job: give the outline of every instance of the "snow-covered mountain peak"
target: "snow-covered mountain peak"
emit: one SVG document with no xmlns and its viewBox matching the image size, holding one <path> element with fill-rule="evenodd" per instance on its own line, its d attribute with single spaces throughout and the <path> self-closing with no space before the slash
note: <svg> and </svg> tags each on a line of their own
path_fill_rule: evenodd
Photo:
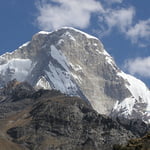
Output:
<svg viewBox="0 0 150 150">
<path fill-rule="evenodd" d="M 70 31 L 68 30 L 73 31 L 75 31 L 73 32 L 79 33 L 85 36 L 87 37 L 85 38 L 100 40 L 94 36 L 93 36 L 82 31 L 74 28 L 72 27 L 63 27 L 57 31 L 64 29 Z"/>
<path fill-rule="evenodd" d="M 52 32 L 46 32 L 42 31 L 34 35 L 31 41 L 22 45 L 18 49 L 13 52 L 4 54 L 5 55 L 0 56 L 0 86 L 2 87 L 9 81 L 15 78 L 19 81 L 27 81 L 32 85 L 37 88 L 51 89 L 55 89 L 59 90 L 64 93 L 74 96 L 79 96 L 86 100 L 88 100 L 96 111 L 100 113 L 108 115 L 112 114 L 112 116 L 116 117 L 140 118 L 149 123 L 150 117 L 150 93 L 144 83 L 138 80 L 131 76 L 124 73 L 119 69 L 115 63 L 114 59 L 110 56 L 104 48 L 103 44 L 95 37 L 76 29 L 68 27 L 64 27 Z"/>
<path fill-rule="evenodd" d="M 47 35 L 62 31 L 63 30 L 67 31 L 66 32 L 66 34 L 70 34 L 69 31 L 79 33 L 77 34 L 81 34 L 85 36 L 87 37 L 85 38 L 100 40 L 94 36 L 91 35 L 79 30 L 72 27 L 63 27 L 61 28 L 60 28 L 51 32 L 45 31 L 41 31 L 36 34 L 37 35 Z"/>
</svg>

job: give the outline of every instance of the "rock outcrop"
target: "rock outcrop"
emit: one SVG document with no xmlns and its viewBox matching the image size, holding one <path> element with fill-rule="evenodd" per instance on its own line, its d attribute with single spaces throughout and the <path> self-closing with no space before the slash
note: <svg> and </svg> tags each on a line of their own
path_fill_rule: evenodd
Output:
<svg viewBox="0 0 150 150">
<path fill-rule="evenodd" d="M 113 150 L 150 150 L 150 133 L 148 133 L 148 134 L 144 136 L 141 138 L 133 139 L 129 140 L 128 144 L 126 146 L 120 145 L 114 145 L 114 146 Z"/>
</svg>

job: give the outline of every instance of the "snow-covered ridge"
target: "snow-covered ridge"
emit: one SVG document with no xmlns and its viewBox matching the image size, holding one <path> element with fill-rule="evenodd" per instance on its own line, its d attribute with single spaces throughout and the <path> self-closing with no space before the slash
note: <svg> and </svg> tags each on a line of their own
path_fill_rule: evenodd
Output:
<svg viewBox="0 0 150 150">
<path fill-rule="evenodd" d="M 40 31 L 36 34 L 51 34 L 53 32 L 42 31 Z"/>
<path fill-rule="evenodd" d="M 26 46 L 31 42 L 29 41 L 25 43 L 20 46 L 19 48 L 22 48 Z"/>
<path fill-rule="evenodd" d="M 68 30 L 72 30 L 85 36 L 90 39 L 93 39 L 100 40 L 94 36 L 88 34 L 84 32 L 79 30 L 72 27 L 63 27 L 61 28 L 60 28 L 56 30 L 51 32 L 43 31 L 38 32 L 37 34 L 47 34 L 45 35 L 51 34 L 60 30 L 64 29 Z"/>
<path fill-rule="evenodd" d="M 86 37 L 90 39 L 93 39 L 100 40 L 94 36 L 91 35 L 77 29 L 70 27 L 63 27 L 60 29 L 58 30 L 65 29 L 74 30 L 74 31 L 86 36 Z"/>
<path fill-rule="evenodd" d="M 130 75 L 126 74 L 123 72 L 118 72 L 118 76 L 122 77 L 126 82 L 126 85 L 125 85 L 130 92 L 131 92 L 132 96 L 130 97 L 125 98 L 120 104 L 119 101 L 117 101 L 114 107 L 114 110 L 118 111 L 118 112 L 123 109 L 125 110 L 124 113 L 125 117 L 126 116 L 132 115 L 133 111 L 138 111 L 140 110 L 136 110 L 135 105 L 141 104 L 145 106 L 145 110 L 142 110 L 143 115 L 145 115 L 150 116 L 150 92 L 146 85 L 140 80 Z M 150 123 L 150 119 L 149 118 L 148 123 Z"/>
<path fill-rule="evenodd" d="M 129 82 L 129 86 L 127 83 L 126 86 L 132 94 L 133 95 L 135 99 L 140 101 L 142 97 L 142 102 L 146 103 L 148 104 L 147 108 L 147 112 L 148 110 L 150 113 L 150 92 L 146 85 L 140 80 L 130 75 L 126 74 L 122 72 L 117 74 L 119 75 L 125 79 Z"/>
<path fill-rule="evenodd" d="M 11 52 L 7 52 L 0 56 L 0 59 L 6 59 L 7 60 L 9 56 L 13 55 L 15 53 L 20 49 L 27 46 L 28 44 L 29 46 L 30 41 L 29 41 L 27 42 L 26 42 L 20 46 L 19 47 L 19 48 Z"/>
<path fill-rule="evenodd" d="M 76 41 L 76 39 L 72 36 L 70 32 L 67 31 L 67 32 L 62 35 L 62 37 L 66 37 L 73 41 Z"/>
</svg>

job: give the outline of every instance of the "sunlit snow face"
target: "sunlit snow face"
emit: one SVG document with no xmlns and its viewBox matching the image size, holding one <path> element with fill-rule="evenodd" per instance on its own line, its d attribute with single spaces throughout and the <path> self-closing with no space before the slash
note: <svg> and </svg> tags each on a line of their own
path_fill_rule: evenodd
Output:
<svg viewBox="0 0 150 150">
<path fill-rule="evenodd" d="M 126 86 L 130 92 L 131 92 L 132 96 L 127 98 L 123 100 L 120 104 L 117 102 L 114 108 L 115 109 L 118 111 L 122 109 L 125 109 L 126 111 L 124 113 L 125 116 L 132 115 L 133 110 L 136 111 L 140 111 L 138 110 L 139 109 L 135 110 L 134 106 L 138 104 L 138 103 L 141 104 L 145 104 L 145 110 L 142 111 L 143 115 L 150 116 L 150 92 L 149 90 L 143 82 L 130 75 L 126 74 L 122 72 L 120 73 L 118 73 L 118 75 L 124 78 L 128 83 L 127 85 L 126 83 Z M 146 121 L 150 123 L 150 119 L 148 120 Z"/>
</svg>

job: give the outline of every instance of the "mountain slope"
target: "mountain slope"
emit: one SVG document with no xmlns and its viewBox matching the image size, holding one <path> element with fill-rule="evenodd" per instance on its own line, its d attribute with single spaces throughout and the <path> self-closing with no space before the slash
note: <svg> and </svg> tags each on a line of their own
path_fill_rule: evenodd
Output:
<svg viewBox="0 0 150 150">
<path fill-rule="evenodd" d="M 8 84 L 5 88 L 1 89 L 0 97 L 3 97 L 3 101 L 0 101 L 0 130 L 0 149 L 5 150 L 34 150 L 32 149 L 41 150 L 59 150 L 57 149 L 66 150 L 100 150 L 98 149 L 108 150 L 112 149 L 114 144 L 125 144 L 130 138 L 134 137 L 132 133 L 121 127 L 118 123 L 107 117 L 99 114 L 95 111 L 92 108 L 88 103 L 81 99 L 76 97 L 72 97 L 62 94 L 58 91 L 52 90 L 40 90 L 36 91 L 27 83 L 19 83 L 14 80 Z M 2 111 L 2 109 L 5 108 L 5 111 Z"/>
<path fill-rule="evenodd" d="M 46 32 L 42 31 L 33 36 L 32 40 L 28 43 L 24 44 L 12 53 L 7 53 L 1 56 L 0 57 L 0 82 L 1 88 L 9 81 L 15 78 L 19 81 L 26 81 L 30 83 L 37 88 L 56 89 L 71 96 L 79 96 L 89 102 L 96 111 L 102 114 L 110 115 L 111 114 L 114 118 L 119 117 L 120 119 L 125 118 L 131 119 L 135 118 L 144 120 L 146 123 L 150 123 L 150 92 L 144 83 L 133 77 L 122 72 L 116 65 L 113 59 L 105 50 L 101 42 L 96 38 L 73 28 L 69 28 L 65 27 L 53 32 Z"/>
</svg>

